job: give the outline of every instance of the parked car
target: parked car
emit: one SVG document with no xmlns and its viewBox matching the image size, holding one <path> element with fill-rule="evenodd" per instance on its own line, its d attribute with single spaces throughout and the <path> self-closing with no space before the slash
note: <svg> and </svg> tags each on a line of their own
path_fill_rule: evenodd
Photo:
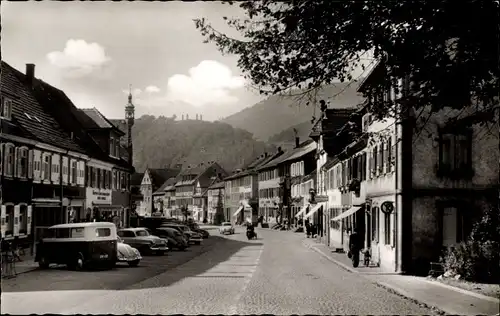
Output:
<svg viewBox="0 0 500 316">
<path fill-rule="evenodd" d="M 88 223 L 75 223 L 54 225 L 48 228 L 44 234 L 44 238 L 38 243 L 34 262 L 38 262 L 40 268 L 44 269 L 49 267 L 51 263 L 62 264 L 66 264 L 69 269 L 76 270 L 81 270 L 87 267 L 92 266 L 106 267 L 110 269 L 115 266 L 117 258 L 117 234 L 115 224 L 107 222 L 92 222 Z"/>
<path fill-rule="evenodd" d="M 156 254 L 163 255 L 167 250 L 168 252 L 167 242 L 163 239 L 157 236 L 152 235 L 144 228 L 126 228 L 118 231 L 118 235 L 123 239 L 123 242 L 139 250 L 140 254 Z"/>
<path fill-rule="evenodd" d="M 200 226 L 196 223 L 189 223 L 187 226 L 193 231 L 197 233 L 201 234 L 204 239 L 208 238 L 210 235 L 208 231 L 200 228 Z"/>
<path fill-rule="evenodd" d="M 140 261 L 142 258 L 140 252 L 135 248 L 123 242 L 123 241 L 118 235 L 117 237 L 117 262 L 124 262 L 128 263 L 129 266 L 135 267 L 139 265 Z"/>
<path fill-rule="evenodd" d="M 233 226 L 230 222 L 223 222 L 219 228 L 219 233 L 222 234 L 227 234 L 225 233 L 234 234 L 235 232 L 235 230 Z"/>
<path fill-rule="evenodd" d="M 197 245 L 200 245 L 203 240 L 203 239 L 202 235 L 198 233 L 191 230 L 188 226 L 180 224 L 170 223 L 172 224 L 162 224 L 161 228 L 162 227 L 168 227 L 176 229 L 182 233 L 187 237 L 189 243 L 193 243 Z"/>
<path fill-rule="evenodd" d="M 168 242 L 168 247 L 172 249 L 173 248 L 175 248 L 182 251 L 186 249 L 190 246 L 189 245 L 187 238 L 179 231 L 173 228 L 163 227 L 158 228 L 153 230 L 153 234 L 154 234 L 162 238 L 165 238 Z"/>
</svg>

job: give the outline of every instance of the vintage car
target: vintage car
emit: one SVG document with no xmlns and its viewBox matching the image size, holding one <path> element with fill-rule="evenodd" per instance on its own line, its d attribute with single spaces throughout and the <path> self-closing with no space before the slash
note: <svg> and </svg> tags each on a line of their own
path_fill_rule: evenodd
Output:
<svg viewBox="0 0 500 316">
<path fill-rule="evenodd" d="M 204 239 L 208 238 L 210 235 L 208 231 L 200 228 L 200 226 L 196 223 L 188 223 L 187 226 L 193 231 L 197 233 L 201 234 Z"/>
<path fill-rule="evenodd" d="M 230 222 L 223 222 L 219 228 L 219 232 L 220 234 L 224 234 L 228 233 L 229 234 L 233 234 L 235 233 L 235 229 L 234 228 Z"/>
<path fill-rule="evenodd" d="M 48 228 L 44 233 L 44 237 L 38 244 L 36 250 L 35 260 L 42 269 L 48 268 L 50 264 L 65 264 L 69 269 L 76 270 L 81 270 L 88 267 L 102 267 L 110 269 L 115 266 L 117 259 L 117 233 L 115 224 L 107 222 L 92 222 L 88 223 L 75 223 L 54 225 Z"/>
<path fill-rule="evenodd" d="M 153 230 L 152 231 L 153 234 L 159 236 L 159 237 L 167 239 L 169 248 L 175 248 L 182 251 L 188 248 L 189 244 L 187 239 L 179 230 L 172 228 L 165 227 L 161 227 Z"/>
<path fill-rule="evenodd" d="M 176 229 L 187 237 L 189 243 L 194 243 L 192 244 L 200 245 L 203 240 L 203 239 L 202 235 L 191 230 L 190 230 L 188 226 L 180 224 L 175 224 L 171 223 L 173 224 L 162 224 L 161 228 L 162 227 L 168 227 Z"/>
<path fill-rule="evenodd" d="M 157 236 L 152 235 L 148 232 L 146 228 L 126 228 L 118 231 L 118 236 L 120 236 L 123 242 L 139 250 L 142 255 L 149 254 L 157 254 L 162 255 L 168 251 L 167 242 L 163 239 Z"/>
<path fill-rule="evenodd" d="M 140 252 L 135 248 L 129 245 L 124 243 L 122 239 L 118 236 L 117 239 L 118 243 L 117 244 L 117 262 L 123 262 L 128 263 L 129 266 L 135 267 L 139 265 L 140 261 L 142 258 Z"/>
</svg>

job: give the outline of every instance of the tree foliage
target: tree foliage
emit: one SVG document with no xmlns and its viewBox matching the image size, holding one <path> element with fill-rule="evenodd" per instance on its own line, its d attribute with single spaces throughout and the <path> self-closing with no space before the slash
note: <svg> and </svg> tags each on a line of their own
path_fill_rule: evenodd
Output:
<svg viewBox="0 0 500 316">
<path fill-rule="evenodd" d="M 237 2 L 246 14 L 245 18 L 224 18 L 229 26 L 240 32 L 242 38 L 232 38 L 216 30 L 204 18 L 195 20 L 195 24 L 207 41 L 215 43 L 221 52 L 239 56 L 238 65 L 251 82 L 260 87 L 261 94 L 278 94 L 295 87 L 315 89 L 339 79 L 343 82 L 352 80 L 352 69 L 363 63 L 367 52 L 372 52 L 375 59 L 383 62 L 386 80 L 366 83 L 367 90 L 380 90 L 400 78 L 404 78 L 411 74 L 413 85 L 418 92 L 400 100 L 402 105 L 411 103 L 417 109 L 431 104 L 433 113 L 446 106 L 461 110 L 473 102 L 482 113 L 487 113 L 481 119 L 489 118 L 499 92 L 499 1 L 488 0 L 452 1 L 308 1 L 284 2 L 268 1 L 249 1 Z M 380 116 L 386 115 L 392 104 L 376 106 Z"/>
</svg>

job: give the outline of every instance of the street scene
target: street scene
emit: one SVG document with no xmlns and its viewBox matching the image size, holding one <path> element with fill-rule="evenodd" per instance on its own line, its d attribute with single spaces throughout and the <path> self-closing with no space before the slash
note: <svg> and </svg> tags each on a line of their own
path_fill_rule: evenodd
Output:
<svg viewBox="0 0 500 316">
<path fill-rule="evenodd" d="M 383 1 L 317 1 L 161 2 L 2 2 L 2 46 L 0 104 L 0 194 L 1 312 L 8 314 L 224 314 L 316 315 L 351 314 L 499 315 L 500 197 L 500 37 L 498 1 L 389 2 Z"/>
<path fill-rule="evenodd" d="M 289 232 L 285 234 L 273 231 L 258 231 L 263 236 L 256 240 L 248 241 L 242 228 L 237 228 L 234 235 L 210 236 L 200 249 L 193 248 L 187 252 L 173 252 L 164 257 L 155 256 L 145 257 L 137 268 L 120 267 L 111 271 L 89 272 L 74 272 L 59 268 L 52 268 L 48 271 L 36 271 L 20 275 L 15 279 L 4 280 L 2 284 L 2 313 L 15 314 L 45 313 L 64 314 L 100 314 L 104 313 L 119 314 L 245 314 L 273 314 L 277 315 L 296 314 L 432 314 L 432 310 L 388 292 L 371 281 L 352 274 L 338 267 L 300 244 L 301 237 Z"/>
</svg>

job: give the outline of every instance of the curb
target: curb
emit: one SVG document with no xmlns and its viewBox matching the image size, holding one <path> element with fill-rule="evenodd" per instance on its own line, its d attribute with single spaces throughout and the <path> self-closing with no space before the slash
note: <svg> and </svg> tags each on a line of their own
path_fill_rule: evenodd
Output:
<svg viewBox="0 0 500 316">
<path fill-rule="evenodd" d="M 477 293 L 457 287 L 445 284 L 438 281 L 430 280 L 425 279 L 425 281 L 454 291 L 467 295 L 475 297 L 480 299 L 489 301 L 491 302 L 500 304 L 500 299 L 499 299 L 481 294 Z"/>
<path fill-rule="evenodd" d="M 459 311 L 451 310 L 446 308 L 444 309 L 422 301 L 416 298 L 408 292 L 397 287 L 384 282 L 377 281 L 371 278 L 367 275 L 362 274 L 358 271 L 348 266 L 341 262 L 330 257 L 317 248 L 312 245 L 308 245 L 306 242 L 302 241 L 302 245 L 307 248 L 313 250 L 328 260 L 334 263 L 348 272 L 357 274 L 362 277 L 367 279 L 383 288 L 388 289 L 394 292 L 399 295 L 435 310 L 440 314 L 445 314 L 459 315 L 462 313 Z M 500 303 L 500 300 L 495 298 L 476 293 L 448 285 L 436 281 L 424 280 L 427 282 L 438 285 L 451 290 L 485 300 L 496 303 Z"/>
<path fill-rule="evenodd" d="M 314 250 L 316 252 L 328 260 L 332 262 L 351 273 L 361 274 L 358 271 L 344 264 L 339 261 L 332 258 L 325 254 L 320 250 L 315 247 L 307 245 L 307 244 L 303 242 L 302 244 L 307 248 Z"/>
</svg>

